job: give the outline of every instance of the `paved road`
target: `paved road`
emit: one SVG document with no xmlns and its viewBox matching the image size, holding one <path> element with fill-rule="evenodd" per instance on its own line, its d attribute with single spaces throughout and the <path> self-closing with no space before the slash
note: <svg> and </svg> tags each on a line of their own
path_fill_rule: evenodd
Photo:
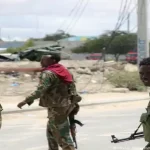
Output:
<svg viewBox="0 0 150 150">
<path fill-rule="evenodd" d="M 131 107 L 130 103 L 126 104 L 124 106 L 120 104 L 100 106 L 94 106 L 90 107 L 82 108 L 77 118 L 81 120 L 86 125 L 83 127 L 78 127 L 78 143 L 79 147 L 78 150 L 141 150 L 146 144 L 143 138 L 135 140 L 117 144 L 111 143 L 111 135 L 114 134 L 118 137 L 121 138 L 129 136 L 135 129 L 139 124 L 139 119 L 140 115 L 144 110 L 144 105 L 139 105 L 137 108 L 133 103 Z M 42 111 L 38 112 L 28 112 L 24 113 L 16 114 L 3 115 L 3 120 L 4 120 L 2 129 L 0 135 L 0 150 L 47 150 L 47 143 L 45 133 L 45 129 L 47 118 L 46 111 Z"/>
</svg>

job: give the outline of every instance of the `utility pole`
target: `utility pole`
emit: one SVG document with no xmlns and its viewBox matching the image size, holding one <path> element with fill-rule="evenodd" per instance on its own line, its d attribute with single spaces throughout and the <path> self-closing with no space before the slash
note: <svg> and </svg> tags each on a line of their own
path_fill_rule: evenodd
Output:
<svg viewBox="0 0 150 150">
<path fill-rule="evenodd" d="M 127 23 L 127 30 L 129 34 L 130 31 L 130 13 L 128 14 Z"/>
<path fill-rule="evenodd" d="M 150 56 L 149 49 L 149 45 L 148 30 L 148 20 L 147 22 L 148 16 L 148 0 L 138 0 L 138 26 L 137 41 L 137 45 L 138 61 L 137 59 L 138 66 L 139 64 L 142 59 Z"/>
</svg>

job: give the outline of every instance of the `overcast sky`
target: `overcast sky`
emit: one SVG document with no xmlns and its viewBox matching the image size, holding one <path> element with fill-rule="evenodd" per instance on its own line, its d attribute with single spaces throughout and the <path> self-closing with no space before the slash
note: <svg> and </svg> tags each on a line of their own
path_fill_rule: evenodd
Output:
<svg viewBox="0 0 150 150">
<path fill-rule="evenodd" d="M 121 0 L 79 0 L 21 0 L 0 0 L 0 19 L 1 37 L 6 38 L 12 39 L 16 38 L 20 39 L 25 39 L 31 37 L 42 37 L 46 34 L 50 34 L 55 32 L 59 29 L 65 30 L 71 34 L 82 36 L 95 36 L 99 35 L 107 30 L 111 30 L 114 29 L 118 16 Z M 130 27 L 131 31 L 134 28 L 137 26 L 136 19 L 136 9 L 131 14 L 130 23 Z M 137 0 L 132 0 L 132 1 L 128 10 L 129 12 L 136 6 Z M 127 30 L 127 22 L 125 22 L 121 29 Z M 83 9 L 86 5 L 84 12 L 80 18 L 79 17 Z M 75 6 L 78 2 L 78 6 L 76 8 Z M 69 15 L 72 9 L 72 15 Z M 74 6 L 75 8 L 73 12 Z"/>
</svg>

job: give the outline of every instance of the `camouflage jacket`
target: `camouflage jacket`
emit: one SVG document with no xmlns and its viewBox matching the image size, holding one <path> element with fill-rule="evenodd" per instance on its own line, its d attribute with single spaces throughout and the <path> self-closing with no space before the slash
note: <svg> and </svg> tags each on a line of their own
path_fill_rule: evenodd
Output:
<svg viewBox="0 0 150 150">
<path fill-rule="evenodd" d="M 50 71 L 43 71 L 40 76 L 40 82 L 38 86 L 36 91 L 34 92 L 29 96 L 25 100 L 28 105 L 31 105 L 34 101 L 36 99 L 40 98 L 40 100 L 39 105 L 43 107 L 62 107 L 70 105 L 72 103 L 71 100 L 71 96 L 76 94 L 76 90 L 74 82 L 70 84 L 66 84 L 61 81 L 58 77 L 58 76 L 53 73 Z"/>
</svg>

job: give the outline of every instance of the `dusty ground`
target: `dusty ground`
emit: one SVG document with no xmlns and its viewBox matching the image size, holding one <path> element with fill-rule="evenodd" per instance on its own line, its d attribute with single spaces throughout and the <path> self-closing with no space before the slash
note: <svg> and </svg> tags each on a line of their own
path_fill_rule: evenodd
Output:
<svg viewBox="0 0 150 150">
<path fill-rule="evenodd" d="M 73 74 L 76 81 L 76 84 L 78 91 L 85 93 L 109 92 L 113 90 L 114 86 L 109 83 L 105 75 L 115 71 L 117 70 L 122 71 L 120 70 L 125 70 L 130 72 L 135 71 L 137 71 L 137 66 L 131 65 L 132 64 L 127 64 L 117 63 L 112 61 L 108 62 L 98 61 L 100 62 L 88 60 L 81 61 L 73 60 L 64 60 L 60 62 L 62 64 L 70 70 Z M 31 89 L 35 87 L 36 84 L 37 86 L 38 80 L 38 74 L 36 75 L 32 73 L 18 73 L 18 76 L 12 77 L 12 75 L 8 76 L 8 75 L 1 74 L 0 77 L 0 84 L 4 86 L 0 87 L 1 88 L 0 93 L 7 95 L 10 94 L 10 91 L 13 90 L 13 93 L 16 94 L 19 92 L 20 95 L 22 90 L 22 84 L 24 87 L 24 92 L 28 92 L 27 88 L 28 89 Z M 19 62 L 1 62 L 0 64 L 0 68 L 3 67 L 7 68 L 12 67 L 17 68 L 24 67 L 22 68 L 33 67 L 40 67 L 40 63 L 38 62 L 23 61 Z M 12 83 L 17 83 L 17 85 L 12 87 Z M 17 86 L 20 90 L 20 93 L 19 90 L 17 92 Z"/>
<path fill-rule="evenodd" d="M 78 91 L 81 95 L 83 99 L 83 103 L 91 103 L 94 101 L 101 101 L 108 100 L 106 101 L 120 99 L 125 98 L 123 99 L 129 98 L 133 99 L 136 97 L 144 98 L 146 95 L 148 98 L 148 93 L 142 92 L 135 92 L 121 91 L 114 93 L 110 91 L 115 88 L 114 87 L 108 83 L 103 74 L 102 70 L 104 63 L 100 61 L 97 65 L 96 63 L 98 61 L 62 61 L 61 63 L 67 67 L 69 67 L 70 71 L 75 75 L 77 89 Z M 17 74 L 0 74 L 0 102 L 3 106 L 5 109 L 12 108 L 16 108 L 16 106 L 20 101 L 24 100 L 26 96 L 27 96 L 35 90 L 37 86 L 39 81 L 38 76 L 38 74 L 36 75 L 32 73 L 19 73 Z M 22 62 L 0 63 L 0 67 L 33 67 L 39 67 L 39 62 L 32 62 L 26 61 L 28 62 Z M 119 69 L 123 69 L 133 71 L 137 70 L 135 66 L 129 65 L 123 66 L 114 62 L 105 62 L 105 67 L 107 71 L 107 73 L 111 71 L 112 70 Z M 91 70 L 96 70 L 92 72 Z M 37 103 L 33 105 L 38 105 Z"/>
<path fill-rule="evenodd" d="M 131 134 L 132 130 L 133 132 L 139 123 L 139 117 L 142 111 L 144 112 L 149 100 L 140 101 L 124 103 L 112 104 L 97 106 L 82 107 L 80 112 L 78 116 L 79 119 L 83 120 L 86 125 L 84 128 L 79 128 L 78 133 L 79 149 L 85 150 L 91 149 L 100 150 L 98 149 L 109 150 L 116 149 L 120 150 L 125 149 L 135 149 L 140 150 L 145 144 L 142 139 L 140 142 L 137 140 L 132 143 L 128 141 L 129 145 L 125 144 L 115 145 L 110 143 L 110 135 L 114 133 L 116 134 L 129 133 L 123 136 L 128 136 L 130 131 Z M 1 131 L 0 144 L 0 149 L 7 150 L 11 149 L 22 150 L 31 150 L 35 149 L 46 150 L 47 146 L 45 134 L 45 126 L 47 119 L 47 112 L 44 110 L 36 112 L 30 112 L 14 114 L 4 114 L 3 117 L 4 121 L 3 128 Z M 64 62 L 66 66 L 73 67 L 72 71 L 75 75 L 77 80 L 77 85 L 78 91 L 82 92 L 83 102 L 91 101 L 90 102 L 98 100 L 112 100 L 124 98 L 124 99 L 128 98 L 133 99 L 136 97 L 144 98 L 145 96 L 148 97 L 148 93 L 143 92 L 141 93 L 137 92 L 119 93 L 108 93 L 109 90 L 113 88 L 110 84 L 105 83 L 101 82 L 106 80 L 103 78 L 103 74 L 101 71 L 102 64 L 100 64 L 100 70 L 93 73 L 89 72 L 89 67 L 93 67 L 93 63 L 87 61 L 80 64 L 80 70 L 77 71 L 79 65 L 78 61 L 70 63 L 71 62 Z M 31 74 L 21 74 L 16 77 L 5 75 L 0 75 L 0 101 L 5 109 L 16 108 L 18 102 L 22 101 L 28 95 L 35 90 L 38 83 L 38 78 L 33 78 Z M 36 67 L 40 65 L 37 63 L 26 62 L 20 63 L 1 63 L 0 67 L 17 67 Z M 110 68 L 109 64 L 106 64 L 108 71 L 113 70 L 116 66 Z M 132 68 L 133 69 L 126 67 L 126 69 L 131 71 L 136 70 L 136 67 Z M 86 94 L 92 92 L 97 92 L 97 94 Z M 123 66 L 118 66 L 121 68 Z M 85 67 L 87 69 L 82 69 Z"/>
</svg>

